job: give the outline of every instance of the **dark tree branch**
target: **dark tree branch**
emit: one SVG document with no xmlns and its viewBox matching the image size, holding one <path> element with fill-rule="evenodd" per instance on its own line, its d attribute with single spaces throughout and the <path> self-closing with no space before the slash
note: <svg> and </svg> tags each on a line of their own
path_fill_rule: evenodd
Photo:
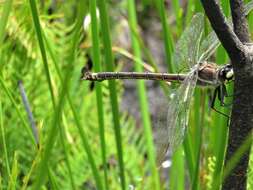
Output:
<svg viewBox="0 0 253 190">
<path fill-rule="evenodd" d="M 247 43 L 250 41 L 250 37 L 248 27 L 248 25 L 244 9 L 244 4 L 242 0 L 230 0 L 231 13 L 232 15 L 234 30 L 235 34 L 236 34 L 242 43 Z"/>
<path fill-rule="evenodd" d="M 234 31 L 229 27 L 221 10 L 219 5 L 216 0 L 201 0 L 207 16 L 213 28 L 222 44 L 226 50 L 231 60 L 234 70 L 235 75 L 234 90 L 234 97 L 231 118 L 231 122 L 229 128 L 229 133 L 225 164 L 226 165 L 248 136 L 252 132 L 253 126 L 253 94 L 252 96 L 253 88 L 253 49 L 245 46 L 250 40 L 247 22 L 245 17 L 243 1 L 241 0 L 230 0 L 232 16 L 233 18 Z M 247 171 L 250 153 L 250 148 L 248 148 L 241 158 L 239 162 L 225 180 L 222 187 L 223 190 L 245 190 L 247 185 Z"/>
<path fill-rule="evenodd" d="M 228 141 L 225 162 L 225 167 L 229 163 L 230 159 L 234 156 L 235 152 L 241 147 L 248 135 L 252 133 L 253 125 L 253 98 L 252 94 L 253 90 L 253 74 L 252 76 L 253 70 L 252 66 L 252 61 L 246 57 L 245 59 L 242 59 L 243 65 L 242 63 L 241 67 L 235 68 L 235 74 L 236 74 L 234 86 L 234 92 L 235 96 L 233 102 L 233 107 L 231 117 L 231 123 L 229 129 Z M 249 161 L 250 153 L 250 149 L 249 147 L 240 159 L 236 166 L 225 180 L 222 189 L 225 190 L 232 190 L 230 189 L 239 190 L 246 190 L 247 182 L 247 170 Z"/>
<path fill-rule="evenodd" d="M 223 46 L 226 50 L 228 54 L 231 59 L 235 58 L 238 59 L 238 55 L 240 55 L 244 50 L 243 45 L 232 29 L 226 21 L 224 14 L 223 14 L 219 5 L 216 1 L 217 0 L 201 0 L 203 6 L 206 14 L 210 22 L 212 27 L 216 33 Z"/>
</svg>

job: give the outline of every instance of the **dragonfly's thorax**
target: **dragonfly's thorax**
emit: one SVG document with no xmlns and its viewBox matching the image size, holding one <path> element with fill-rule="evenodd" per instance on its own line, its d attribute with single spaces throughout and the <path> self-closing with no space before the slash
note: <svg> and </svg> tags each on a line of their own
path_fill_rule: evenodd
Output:
<svg viewBox="0 0 253 190">
<path fill-rule="evenodd" d="M 202 64 L 201 62 L 198 71 L 198 85 L 203 86 L 218 86 L 229 81 L 233 79 L 233 70 L 231 65 L 227 65 L 220 67 L 217 65 L 213 63 L 203 62 Z"/>
<path fill-rule="evenodd" d="M 212 63 L 211 63 L 203 62 L 205 63 L 200 63 L 200 65 L 198 71 L 198 85 L 203 86 L 217 86 L 221 84 L 221 81 L 219 79 L 219 68 L 216 64 Z"/>
</svg>

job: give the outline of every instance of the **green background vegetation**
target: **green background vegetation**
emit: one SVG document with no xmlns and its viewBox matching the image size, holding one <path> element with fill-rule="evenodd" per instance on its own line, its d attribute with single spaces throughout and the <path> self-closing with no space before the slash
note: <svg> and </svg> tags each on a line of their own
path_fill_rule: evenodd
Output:
<svg viewBox="0 0 253 190">
<path fill-rule="evenodd" d="M 152 10 L 159 19 L 161 25 L 160 38 L 164 41 L 165 57 L 168 70 L 173 72 L 173 62 L 172 58 L 175 43 L 196 12 L 203 12 L 200 2 L 196 0 L 188 0 L 188 4 L 183 9 L 177 0 L 172 0 L 170 8 L 166 7 L 163 0 L 154 1 L 150 0 L 134 1 L 135 0 L 109 1 L 104 0 L 62 1 L 54 5 L 49 1 L 33 1 L 8 0 L 1 1 L 0 34 L 0 170 L 0 189 L 130 189 L 134 187 L 138 189 L 183 189 L 187 188 L 198 189 L 210 189 L 218 188 L 222 182 L 222 174 L 227 136 L 227 120 L 209 109 L 207 91 L 197 88 L 191 105 L 190 124 L 184 143 L 172 157 L 172 165 L 169 171 L 169 178 L 160 180 L 160 171 L 156 165 L 155 147 L 152 138 L 152 124 L 149 114 L 149 108 L 144 81 L 136 82 L 142 127 L 137 128 L 135 119 L 125 111 L 119 111 L 119 104 L 124 90 L 121 81 L 112 81 L 95 84 L 95 90 L 90 91 L 90 82 L 80 81 L 81 70 L 88 60 L 86 54 L 93 56 L 94 71 L 110 71 L 119 70 L 121 66 L 114 64 L 114 57 L 127 51 L 122 49 L 112 52 L 113 43 L 111 39 L 113 35 L 117 35 L 117 21 L 113 22 L 110 15 L 115 12 L 125 14 L 129 28 L 131 40 L 129 44 L 132 48 L 133 63 L 135 71 L 143 71 L 141 64 L 143 57 L 157 71 L 156 62 L 138 30 L 137 13 Z M 18 84 L 22 80 L 39 133 L 39 146 L 34 137 L 21 97 Z M 216 63 L 221 64 L 227 63 L 228 59 L 223 48 L 219 46 L 215 56 Z M 87 30 L 83 30 L 83 19 L 90 13 L 92 22 Z M 221 4 L 225 13 L 229 15 L 229 1 L 222 0 Z M 250 162 L 248 178 L 253 179 L 253 157 Z M 253 30 L 253 17 L 249 16 L 251 32 Z M 211 29 L 207 21 L 205 28 L 206 35 Z M 96 5 L 100 11 L 100 21 L 96 16 Z M 252 180 L 248 180 L 248 189 L 253 189 Z M 174 18 L 175 22 L 168 24 L 168 18 Z M 50 14 L 49 8 L 53 8 L 54 14 Z M 222 111 L 229 113 L 229 108 Z M 229 172 L 228 167 L 224 170 Z"/>
</svg>

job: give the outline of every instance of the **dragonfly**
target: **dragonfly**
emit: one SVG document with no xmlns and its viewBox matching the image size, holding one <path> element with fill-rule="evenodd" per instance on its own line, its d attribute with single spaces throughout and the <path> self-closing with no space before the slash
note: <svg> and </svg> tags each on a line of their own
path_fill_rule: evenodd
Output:
<svg viewBox="0 0 253 190">
<path fill-rule="evenodd" d="M 234 72 L 231 64 L 219 66 L 217 64 L 206 61 L 213 55 L 220 43 L 214 31 L 209 34 L 204 40 L 202 40 L 204 24 L 204 15 L 201 13 L 197 13 L 192 19 L 190 23 L 184 31 L 176 45 L 175 52 L 173 56 L 173 63 L 178 71 L 184 70 L 188 70 L 188 72 L 183 74 L 140 72 L 102 72 L 94 73 L 89 71 L 83 70 L 81 80 L 99 81 L 121 79 L 138 79 L 153 80 L 171 82 L 176 81 L 181 83 L 173 94 L 171 94 L 167 104 L 167 125 L 159 127 L 159 138 L 156 143 L 157 155 L 160 164 L 168 150 L 168 149 L 173 153 L 183 141 L 188 127 L 190 104 L 196 86 L 215 88 L 211 106 L 214 110 L 226 116 L 226 115 L 215 109 L 214 104 L 217 96 L 222 106 L 224 103 L 224 99 L 227 95 L 226 86 L 227 83 L 233 80 Z M 245 11 L 246 15 L 249 13 L 253 6 L 253 2 L 251 2 L 246 5 Z"/>
</svg>

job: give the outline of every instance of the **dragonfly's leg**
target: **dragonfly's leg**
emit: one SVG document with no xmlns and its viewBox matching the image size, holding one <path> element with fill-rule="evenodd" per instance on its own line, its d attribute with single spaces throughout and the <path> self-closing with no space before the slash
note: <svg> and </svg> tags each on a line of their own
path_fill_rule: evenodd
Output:
<svg viewBox="0 0 253 190">
<path fill-rule="evenodd" d="M 215 104 L 215 102 L 218 92 L 219 87 L 215 88 L 212 98 L 211 103 L 211 108 L 214 108 Z"/>
<path fill-rule="evenodd" d="M 220 88 L 219 92 L 220 90 L 219 96 L 220 96 L 219 100 L 220 98 L 220 105 L 223 106 L 225 105 L 224 98 L 227 97 L 227 91 L 225 85 L 222 85 L 218 88 Z"/>
<path fill-rule="evenodd" d="M 217 95 L 220 102 L 221 100 L 221 87 L 219 86 L 215 89 L 217 90 Z"/>
<path fill-rule="evenodd" d="M 215 87 L 214 93 L 211 104 L 211 109 L 212 109 L 216 112 L 224 116 L 228 119 L 230 118 L 228 115 L 220 111 L 215 108 L 215 102 L 217 95 L 218 97 L 218 98 L 221 102 L 221 94 L 220 90 L 221 92 L 221 88 L 219 85 L 216 89 Z"/>
<path fill-rule="evenodd" d="M 227 90 L 225 85 L 224 84 L 220 87 L 221 89 L 221 101 L 220 99 L 221 103 L 221 106 L 226 107 L 231 107 L 232 103 L 226 104 L 225 101 L 225 97 L 233 97 L 234 95 L 235 94 L 231 95 L 228 95 Z"/>
<path fill-rule="evenodd" d="M 221 87 L 223 92 L 223 93 L 225 97 L 228 97 L 228 93 L 225 85 L 223 83 Z"/>
<path fill-rule="evenodd" d="M 208 99 L 208 106 L 211 107 L 212 105 L 213 98 L 214 92 L 210 89 L 208 87 L 207 91 Z"/>
</svg>

